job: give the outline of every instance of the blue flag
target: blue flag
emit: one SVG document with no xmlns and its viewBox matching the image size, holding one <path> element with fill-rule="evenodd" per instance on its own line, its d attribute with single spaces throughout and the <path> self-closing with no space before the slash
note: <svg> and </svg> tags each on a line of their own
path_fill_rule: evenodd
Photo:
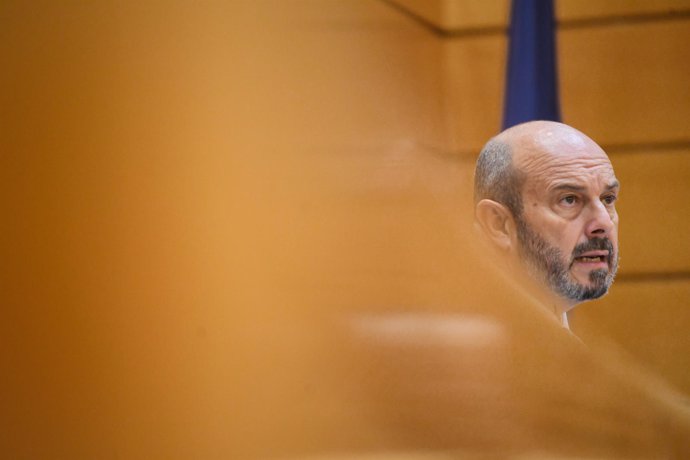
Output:
<svg viewBox="0 0 690 460">
<path fill-rule="evenodd" d="M 503 123 L 503 129 L 531 120 L 549 120 L 560 121 L 560 106 L 559 102 L 556 57 L 554 8 L 552 0 L 513 0 L 509 33 L 509 50 Z"/>
</svg>

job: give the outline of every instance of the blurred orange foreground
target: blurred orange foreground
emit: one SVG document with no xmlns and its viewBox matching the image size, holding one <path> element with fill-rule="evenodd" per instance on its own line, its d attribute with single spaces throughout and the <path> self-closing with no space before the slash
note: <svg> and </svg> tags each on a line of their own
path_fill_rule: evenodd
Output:
<svg viewBox="0 0 690 460">
<path fill-rule="evenodd" d="M 0 448 L 5 458 L 84 459 L 376 458 L 445 458 L 497 456 L 528 458 L 647 457 L 682 458 L 690 455 L 690 417 L 672 389 L 633 368 L 611 350 L 593 352 L 520 293 L 505 286 L 482 254 L 472 230 L 470 197 L 473 157 L 449 153 L 442 42 L 381 1 L 273 1 L 231 2 L 5 2 L 0 9 L 3 60 L 2 211 L 2 372 Z"/>
</svg>

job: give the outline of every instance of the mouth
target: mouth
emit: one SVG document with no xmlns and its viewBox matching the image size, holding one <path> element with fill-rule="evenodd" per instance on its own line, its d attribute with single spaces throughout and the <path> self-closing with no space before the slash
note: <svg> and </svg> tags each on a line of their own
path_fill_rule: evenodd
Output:
<svg viewBox="0 0 690 460">
<path fill-rule="evenodd" d="M 574 258 L 573 264 L 578 264 L 587 267 L 591 268 L 608 267 L 609 263 L 609 251 L 603 250 L 599 250 L 595 251 L 589 251 L 582 254 Z"/>
</svg>

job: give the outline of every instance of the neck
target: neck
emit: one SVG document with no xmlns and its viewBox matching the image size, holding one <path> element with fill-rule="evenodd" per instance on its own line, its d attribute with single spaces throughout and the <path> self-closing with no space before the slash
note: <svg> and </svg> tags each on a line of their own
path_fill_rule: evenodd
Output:
<svg viewBox="0 0 690 460">
<path fill-rule="evenodd" d="M 554 316 L 554 317 L 565 329 L 570 329 L 568 321 L 567 312 L 575 307 L 576 303 L 568 299 L 565 299 L 551 291 L 548 287 L 537 281 L 525 271 L 523 267 L 516 267 L 515 272 L 517 283 L 525 289 L 530 296 L 536 300 L 538 304 Z"/>
<path fill-rule="evenodd" d="M 528 291 L 538 302 L 542 306 L 548 311 L 553 314 L 556 319 L 564 328 L 569 329 L 567 313 L 574 306 L 564 299 L 541 286 L 537 285 L 533 282 L 530 283 L 533 285 L 528 287 Z"/>
</svg>

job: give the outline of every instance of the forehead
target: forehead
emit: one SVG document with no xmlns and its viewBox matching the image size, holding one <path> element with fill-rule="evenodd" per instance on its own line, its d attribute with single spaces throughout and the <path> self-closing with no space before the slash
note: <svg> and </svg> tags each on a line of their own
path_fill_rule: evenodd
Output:
<svg viewBox="0 0 690 460">
<path fill-rule="evenodd" d="M 605 186 L 615 181 L 615 173 L 607 155 L 596 143 L 578 131 L 571 129 L 554 130 L 550 129 L 544 129 L 525 136 L 516 143 L 514 153 L 514 159 L 516 167 L 525 174 L 525 187 L 539 191 L 546 191 L 560 185 L 569 184 L 583 187 L 594 186 Z"/>
</svg>

